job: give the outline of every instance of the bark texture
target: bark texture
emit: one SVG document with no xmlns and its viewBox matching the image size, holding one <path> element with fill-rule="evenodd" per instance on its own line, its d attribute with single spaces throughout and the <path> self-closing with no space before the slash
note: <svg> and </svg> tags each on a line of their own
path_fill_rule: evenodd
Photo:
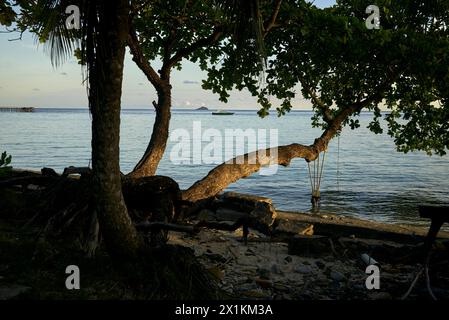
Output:
<svg viewBox="0 0 449 320">
<path fill-rule="evenodd" d="M 158 95 L 158 102 L 155 107 L 156 111 L 155 121 L 153 127 L 151 138 L 146 150 L 142 158 L 135 167 L 133 171 L 129 175 L 128 177 L 137 178 L 155 175 L 159 164 L 164 154 L 169 136 L 169 127 L 171 116 L 171 88 L 167 87 L 162 90 Z"/>
<path fill-rule="evenodd" d="M 290 144 L 292 145 L 281 146 L 276 148 L 261 150 L 237 157 L 218 166 L 213 169 L 202 179 L 198 181 L 182 193 L 183 200 L 194 202 L 199 200 L 208 198 L 213 196 L 224 190 L 228 186 L 232 183 L 237 181 L 259 171 L 261 167 L 276 164 L 284 166 L 288 166 L 292 159 L 300 157 L 310 161 L 315 159 L 320 151 L 317 147 L 311 146 L 306 146 L 299 144 Z"/>
<path fill-rule="evenodd" d="M 116 258 L 135 256 L 141 244 L 137 232 L 128 214 L 122 193 L 121 177 L 119 163 L 120 113 L 121 94 L 125 49 L 129 24 L 129 5 L 127 0 L 119 0 L 111 2 L 95 1 L 95 9 L 91 10 L 89 19 L 94 26 L 95 38 L 87 42 L 87 55 L 91 58 L 89 74 L 89 103 L 92 115 L 92 144 L 93 192 L 95 199 L 95 210 L 98 217 L 101 230 L 109 253 Z M 87 37 L 93 37 L 92 33 Z"/>
<path fill-rule="evenodd" d="M 133 60 L 156 90 L 158 97 L 158 101 L 153 103 L 156 113 L 155 120 L 150 141 L 142 157 L 128 177 L 133 178 L 138 178 L 155 175 L 159 164 L 165 152 L 169 135 L 169 127 L 171 116 L 171 105 L 172 103 L 170 77 L 171 71 L 174 66 L 184 58 L 189 56 L 198 49 L 212 44 L 218 41 L 223 34 L 223 27 L 217 26 L 209 36 L 197 40 L 190 45 L 173 53 L 170 45 L 164 46 L 164 53 L 163 64 L 160 71 L 156 72 L 146 58 L 141 46 L 135 30 L 131 28 L 128 36 L 127 43 L 133 57 Z M 175 30 L 171 30 L 175 33 Z"/>
<path fill-rule="evenodd" d="M 283 166 L 288 166 L 293 158 L 303 158 L 309 162 L 314 160 L 318 157 L 319 153 L 326 150 L 329 142 L 339 131 L 344 121 L 351 115 L 365 107 L 372 99 L 361 102 L 343 109 L 330 120 L 326 129 L 320 137 L 316 139 L 312 145 L 292 144 L 269 149 L 265 149 L 239 156 L 220 165 L 211 170 L 204 178 L 196 182 L 189 188 L 181 193 L 183 200 L 194 202 L 214 196 L 225 189 L 232 183 L 240 179 L 248 176 L 260 170 L 261 167 L 275 164 Z"/>
</svg>

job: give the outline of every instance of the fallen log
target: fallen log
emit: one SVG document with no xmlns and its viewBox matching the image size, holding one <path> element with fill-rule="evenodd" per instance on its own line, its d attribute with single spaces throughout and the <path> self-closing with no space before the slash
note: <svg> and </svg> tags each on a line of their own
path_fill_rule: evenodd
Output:
<svg viewBox="0 0 449 320">
<path fill-rule="evenodd" d="M 206 202 L 203 208 L 199 213 L 197 217 L 200 221 L 215 222 L 229 221 L 234 223 L 238 221 L 242 222 L 241 226 L 245 228 L 251 228 L 259 231 L 267 235 L 271 235 L 277 214 L 276 211 L 272 205 L 271 199 L 262 197 L 232 192 L 227 192 L 215 199 Z"/>
<path fill-rule="evenodd" d="M 135 225 L 138 231 L 151 232 L 163 230 L 169 231 L 182 232 L 192 234 L 197 234 L 200 230 L 201 229 L 195 226 L 175 224 L 171 223 L 155 222 L 144 221 Z"/>
<path fill-rule="evenodd" d="M 306 224 L 310 224 L 314 226 L 314 234 L 328 236 L 333 238 L 348 237 L 388 240 L 401 243 L 416 244 L 424 240 L 426 233 L 426 229 L 417 227 L 389 224 L 333 215 L 317 215 L 279 211 L 277 211 L 277 224 L 273 231 L 273 236 L 289 238 L 303 230 Z M 449 232 L 439 231 L 439 238 L 449 238 Z"/>
<path fill-rule="evenodd" d="M 208 210 L 203 210 L 198 217 L 201 225 L 210 228 L 230 231 L 234 231 L 241 227 L 244 229 L 244 234 L 249 232 L 249 228 L 259 231 L 267 235 L 271 235 L 271 224 L 268 224 L 256 214 L 250 214 L 229 209 L 221 208 L 215 212 Z"/>
<path fill-rule="evenodd" d="M 230 231 L 232 232 L 237 230 L 238 228 L 243 227 L 243 239 L 246 244 L 249 232 L 249 226 L 251 225 L 247 218 L 241 218 L 239 219 L 233 223 L 219 222 L 213 222 L 201 221 L 195 225 L 198 228 L 205 227 L 211 229 L 215 229 L 219 230 Z"/>
<path fill-rule="evenodd" d="M 235 221 L 242 218 L 247 218 L 248 214 L 244 212 L 241 212 L 230 209 L 224 208 L 219 208 L 215 213 L 211 211 L 211 216 L 207 217 L 209 219 L 207 220 L 226 221 Z"/>
<path fill-rule="evenodd" d="M 171 231 L 187 233 L 192 234 L 196 234 L 200 232 L 202 228 L 214 229 L 218 230 L 229 231 L 234 231 L 243 226 L 243 238 L 245 242 L 249 233 L 248 226 L 246 219 L 238 219 L 235 223 L 217 222 L 213 222 L 201 221 L 193 225 L 184 225 L 171 223 L 155 222 L 144 221 L 135 225 L 137 230 L 145 232 L 152 232 L 164 230 L 165 231 Z"/>
<path fill-rule="evenodd" d="M 233 209 L 239 211 L 245 212 L 249 212 L 253 211 L 256 207 L 262 203 L 267 205 L 267 207 L 272 204 L 272 200 L 269 198 L 240 193 L 234 192 L 226 192 L 219 196 L 218 198 L 222 206 Z"/>
</svg>

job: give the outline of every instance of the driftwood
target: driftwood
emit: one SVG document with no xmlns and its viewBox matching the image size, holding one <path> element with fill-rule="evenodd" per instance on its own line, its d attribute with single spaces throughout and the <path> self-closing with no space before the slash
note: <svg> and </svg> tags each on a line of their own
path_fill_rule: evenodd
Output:
<svg viewBox="0 0 449 320">
<path fill-rule="evenodd" d="M 152 222 L 146 221 L 136 224 L 136 228 L 140 231 L 149 232 L 153 232 L 162 230 L 169 231 L 182 232 L 192 234 L 196 234 L 200 232 L 204 228 L 220 230 L 227 231 L 234 231 L 243 226 L 243 239 L 246 243 L 249 232 L 248 223 L 245 219 L 239 219 L 233 223 L 219 222 L 213 222 L 201 221 L 193 225 L 185 225 L 170 223 L 156 222 Z"/>
<path fill-rule="evenodd" d="M 380 239 L 394 241 L 400 243 L 415 244 L 423 242 L 426 234 L 426 229 L 417 227 L 397 225 L 362 220 L 354 218 L 340 216 L 328 214 L 308 214 L 292 212 L 277 211 L 277 222 L 274 231 L 275 236 L 289 238 L 298 233 L 309 225 L 313 225 L 314 230 L 314 234 L 325 235 L 333 238 L 346 237 L 350 237 L 370 239 Z M 441 238 L 449 238 L 449 232 L 440 231 L 438 235 Z"/>
<path fill-rule="evenodd" d="M 164 230 L 168 231 L 183 232 L 191 234 L 195 234 L 199 232 L 201 230 L 195 226 L 175 224 L 173 223 L 153 222 L 145 221 L 144 222 L 138 223 L 135 225 L 137 230 L 147 232 L 152 232 L 157 231 Z"/>
<path fill-rule="evenodd" d="M 244 234 L 246 229 L 251 228 L 259 231 L 267 235 L 271 235 L 277 214 L 271 203 L 271 199 L 232 192 L 228 192 L 216 198 L 206 201 L 202 200 L 203 208 L 197 215 L 196 219 L 202 222 L 210 223 L 208 227 L 213 228 L 213 224 L 227 222 L 227 226 L 231 225 L 230 231 L 234 231 L 240 227 L 244 227 Z M 220 226 L 225 228 L 225 224 Z"/>
<path fill-rule="evenodd" d="M 200 221 L 197 225 L 197 227 L 205 227 L 211 229 L 215 229 L 227 231 L 234 231 L 241 227 L 243 227 L 243 240 L 246 245 L 249 233 L 249 228 L 251 225 L 247 218 L 241 218 L 231 224 L 220 222 L 214 222 Z"/>
</svg>

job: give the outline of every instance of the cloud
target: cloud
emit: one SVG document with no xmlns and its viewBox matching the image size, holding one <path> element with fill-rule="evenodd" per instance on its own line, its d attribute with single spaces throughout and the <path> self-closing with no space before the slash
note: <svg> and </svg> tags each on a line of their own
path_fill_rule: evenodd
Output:
<svg viewBox="0 0 449 320">
<path fill-rule="evenodd" d="M 199 82 L 198 81 L 186 80 L 182 82 L 185 84 L 198 84 Z"/>
</svg>

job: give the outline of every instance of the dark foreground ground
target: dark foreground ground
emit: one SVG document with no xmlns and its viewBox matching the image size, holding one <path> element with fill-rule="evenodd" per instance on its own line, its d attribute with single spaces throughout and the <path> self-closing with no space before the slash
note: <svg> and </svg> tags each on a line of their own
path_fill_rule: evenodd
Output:
<svg viewBox="0 0 449 320">
<path fill-rule="evenodd" d="M 232 232 L 205 229 L 195 236 L 172 232 L 169 243 L 190 247 L 213 279 L 230 297 L 240 299 L 347 300 L 400 299 L 407 290 L 420 266 L 419 245 L 380 239 L 365 239 L 352 236 L 335 239 L 325 248 L 309 244 L 308 253 L 294 254 L 286 241 L 274 241 L 256 232 L 251 232 L 247 246 L 241 242 L 242 230 Z M 89 258 L 72 243 L 45 240 L 39 236 L 39 230 L 23 227 L 23 221 L 14 221 L 2 219 L 0 223 L 0 299 L 145 299 L 150 298 L 127 285 L 124 276 L 115 271 L 108 256 L 101 248 L 93 258 Z M 436 245 L 432 261 L 430 275 L 433 292 L 440 299 L 449 299 L 449 267 L 446 242 L 440 239 Z M 366 265 L 359 256 L 365 252 L 379 261 L 380 268 L 380 290 L 368 290 L 365 285 L 366 277 Z M 68 265 L 77 265 L 81 272 L 81 290 L 67 290 L 65 286 L 66 277 L 65 270 Z M 430 299 L 423 276 L 408 299 Z"/>
<path fill-rule="evenodd" d="M 421 250 L 427 229 L 371 222 L 341 216 L 322 214 L 311 215 L 298 213 L 274 211 L 270 209 L 268 213 L 276 218 L 275 232 L 268 236 L 251 228 L 246 245 L 242 240 L 243 228 L 232 231 L 215 230 L 204 228 L 197 234 L 170 232 L 168 244 L 189 247 L 202 266 L 202 270 L 216 285 L 221 297 L 246 300 L 390 300 L 401 299 L 408 289 L 423 262 Z M 21 299 L 144 299 L 163 298 L 154 291 L 150 293 L 139 287 L 139 283 L 129 284 L 130 274 L 116 271 L 101 242 L 94 256 L 88 259 L 82 241 L 74 234 L 57 234 L 58 224 L 47 222 L 56 217 L 67 223 L 65 206 L 43 224 L 36 223 L 36 211 L 40 212 L 38 217 L 46 216 L 60 201 L 53 201 L 37 210 L 38 205 L 56 192 L 50 188 L 36 190 L 31 183 L 27 188 L 0 188 L 0 300 Z M 437 299 L 449 300 L 449 233 L 441 232 L 434 246 L 430 267 L 430 286 Z M 228 219 L 242 213 L 219 207 L 216 211 L 205 209 L 187 222 L 195 225 L 198 219 L 212 222 L 225 215 Z M 380 288 L 371 290 L 366 288 L 367 264 L 361 256 L 374 258 L 379 269 Z M 65 285 L 68 275 L 65 268 L 71 264 L 80 267 L 80 290 L 68 290 Z M 407 299 L 430 300 L 425 278 L 421 277 Z M 80 190 L 79 185 L 71 191 L 72 181 L 59 191 L 59 199 L 71 198 L 76 207 L 78 198 L 72 195 Z M 226 198 L 240 199 L 271 204 L 271 199 L 233 194 Z M 216 203 L 221 206 L 227 203 L 219 199 Z M 67 220 L 77 222 L 75 214 Z M 56 232 L 49 232 L 50 225 Z"/>
</svg>

